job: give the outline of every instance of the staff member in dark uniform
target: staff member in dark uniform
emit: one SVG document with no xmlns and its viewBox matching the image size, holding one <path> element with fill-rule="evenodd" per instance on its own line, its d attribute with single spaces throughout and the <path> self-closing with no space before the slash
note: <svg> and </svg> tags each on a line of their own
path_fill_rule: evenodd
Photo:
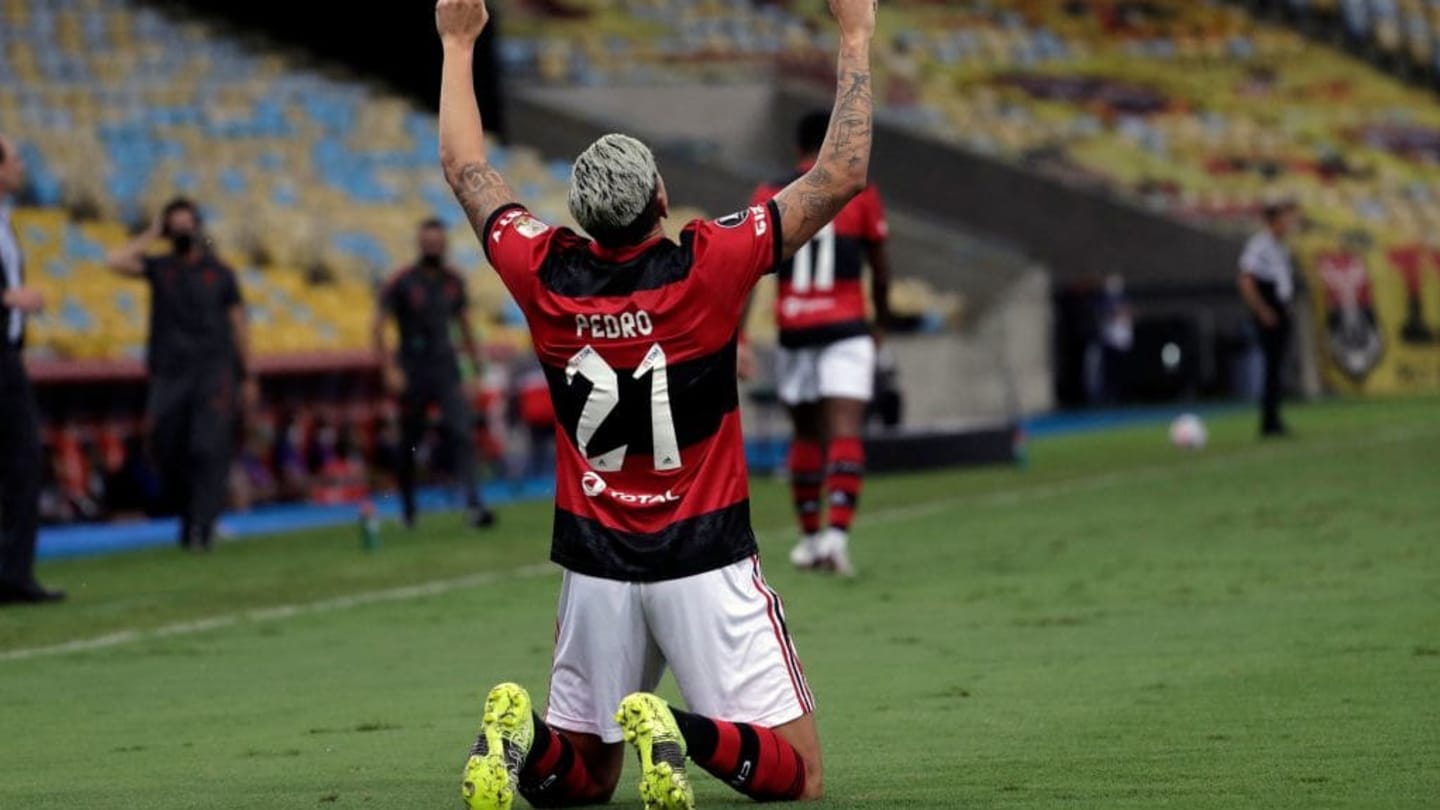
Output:
<svg viewBox="0 0 1440 810">
<path fill-rule="evenodd" d="M 1267 205 L 1263 212 L 1265 227 L 1248 240 L 1239 261 L 1239 290 L 1257 325 L 1264 359 L 1261 435 L 1265 437 L 1285 436 L 1289 433 L 1280 416 L 1284 363 L 1291 327 L 1290 305 L 1295 291 L 1293 260 L 1285 241 L 1298 219 L 1298 209 L 1289 201 Z"/>
<path fill-rule="evenodd" d="M 166 491 L 181 520 L 180 545 L 186 549 L 207 550 L 212 546 L 216 522 L 225 505 L 227 475 L 231 458 L 237 403 L 254 406 L 258 389 L 250 371 L 246 312 L 234 272 L 210 252 L 204 240 L 199 209 L 183 197 L 167 204 L 151 228 L 109 257 L 109 266 L 122 275 L 145 278 L 151 289 L 150 333 L 147 356 L 150 379 L 149 406 L 151 448 L 165 483 Z M 158 238 L 169 239 L 172 250 L 166 255 L 146 257 L 147 248 Z"/>
<path fill-rule="evenodd" d="M 38 530 L 42 456 L 35 399 L 22 358 L 26 316 L 37 314 L 44 308 L 40 292 L 23 284 L 23 256 L 11 222 L 10 195 L 19 189 L 24 179 L 24 162 L 10 141 L 0 134 L 0 604 L 37 603 L 63 600 L 64 592 L 44 588 L 35 580 L 33 570 Z"/>
<path fill-rule="evenodd" d="M 479 493 L 471 428 L 472 422 L 462 385 L 451 326 L 456 326 L 477 378 L 483 368 L 479 347 L 468 318 L 468 300 L 462 276 L 446 263 L 447 241 L 444 221 L 432 218 L 419 225 L 418 239 L 419 257 L 415 263 L 396 272 L 383 289 L 373 327 L 374 347 L 383 369 L 387 389 L 401 400 L 403 443 L 398 466 L 404 523 L 411 528 L 417 519 L 415 451 L 424 433 L 429 407 L 439 407 L 444 432 L 455 453 L 456 471 L 463 487 L 471 524 L 479 528 L 494 524 L 496 516 L 484 506 Z M 393 354 L 386 344 L 385 319 L 393 315 L 398 326 L 400 346 Z"/>
</svg>

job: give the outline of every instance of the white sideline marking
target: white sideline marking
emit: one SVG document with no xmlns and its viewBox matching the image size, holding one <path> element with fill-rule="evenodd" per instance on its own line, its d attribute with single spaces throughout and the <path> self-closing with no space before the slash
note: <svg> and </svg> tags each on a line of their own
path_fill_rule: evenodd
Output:
<svg viewBox="0 0 1440 810">
<path fill-rule="evenodd" d="M 1384 432 L 1367 438 L 1348 441 L 1294 445 L 1275 445 L 1260 449 L 1194 459 L 1191 463 L 1176 465 L 1151 465 L 1048 482 L 1029 487 L 981 492 L 861 513 L 860 525 L 881 525 L 901 523 L 932 516 L 962 505 L 997 506 L 1083 493 L 1139 479 L 1150 481 L 1174 478 L 1199 468 L 1221 467 L 1249 461 L 1262 461 L 1282 454 L 1299 456 L 1332 453 L 1396 443 L 1439 434 L 1440 429 L 1412 428 Z M 535 578 L 557 574 L 560 568 L 546 563 L 342 596 L 312 602 L 273 606 L 166 625 L 150 630 L 124 630 L 96 637 L 46 646 L 0 652 L 0 663 L 106 649 L 149 639 L 185 636 L 246 623 L 262 623 L 377 604 L 412 600 L 519 579 Z M 758 532 L 765 535 L 787 531 L 789 523 L 782 527 L 771 527 Z"/>
<path fill-rule="evenodd" d="M 308 603 L 281 605 L 238 612 L 192 621 L 169 624 L 152 630 L 127 630 L 92 638 L 41 647 L 19 649 L 0 653 L 0 662 L 84 652 L 114 647 L 151 638 L 165 638 L 190 635 L 246 623 L 261 623 L 282 620 L 304 615 L 339 611 L 372 604 L 405 601 L 488 585 L 510 580 L 538 577 L 557 573 L 559 568 L 547 563 L 530 565 L 413 585 L 353 594 Z"/>
</svg>

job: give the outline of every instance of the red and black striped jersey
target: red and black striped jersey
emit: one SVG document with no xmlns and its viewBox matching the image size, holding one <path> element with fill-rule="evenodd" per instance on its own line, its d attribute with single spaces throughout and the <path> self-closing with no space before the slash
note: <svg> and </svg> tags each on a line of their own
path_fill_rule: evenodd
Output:
<svg viewBox="0 0 1440 810">
<path fill-rule="evenodd" d="M 487 256 L 525 315 L 547 380 L 557 419 L 556 509 L 551 559 L 573 572 L 626 581 L 656 581 L 690 576 L 728 565 L 755 553 L 736 381 L 736 341 L 744 306 L 756 282 L 779 263 L 782 243 L 778 211 L 773 204 L 755 206 L 719 220 L 689 222 L 677 242 L 660 238 L 626 250 L 608 250 L 570 230 L 545 225 L 517 204 L 492 214 L 483 232 Z"/>
<path fill-rule="evenodd" d="M 863 285 L 863 271 L 867 245 L 882 242 L 888 237 L 888 228 L 882 201 L 875 188 L 871 186 L 845 206 L 836 218 L 790 259 L 779 266 L 776 308 L 780 344 L 788 348 L 821 345 L 868 333 L 866 301 Z M 751 204 L 764 204 L 810 168 L 802 165 L 800 172 L 778 183 L 761 185 L 755 192 Z"/>
</svg>

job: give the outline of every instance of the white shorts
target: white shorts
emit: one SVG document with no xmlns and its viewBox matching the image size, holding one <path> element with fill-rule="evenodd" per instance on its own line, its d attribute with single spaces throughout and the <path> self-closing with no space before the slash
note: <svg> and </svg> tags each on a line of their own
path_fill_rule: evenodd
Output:
<svg viewBox="0 0 1440 810">
<path fill-rule="evenodd" d="M 862 335 L 820 346 L 791 349 L 780 348 L 777 357 L 777 383 L 779 400 L 788 405 L 817 402 L 826 398 L 836 398 L 869 401 L 873 395 L 876 355 L 876 347 L 872 336 Z"/>
<path fill-rule="evenodd" d="M 773 728 L 814 711 L 814 702 L 787 629 L 780 597 L 765 583 L 757 556 L 723 568 L 682 579 L 651 583 L 630 583 L 565 572 L 559 602 L 556 645 L 546 722 L 560 729 L 596 735 L 610 743 L 622 741 L 623 733 L 613 719 L 622 698 L 634 692 L 655 690 L 668 663 L 690 711 L 709 717 Z"/>
</svg>

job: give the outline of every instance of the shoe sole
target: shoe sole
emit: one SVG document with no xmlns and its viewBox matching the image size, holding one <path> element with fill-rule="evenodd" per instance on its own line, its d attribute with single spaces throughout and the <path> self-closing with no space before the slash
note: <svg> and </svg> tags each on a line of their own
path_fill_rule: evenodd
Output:
<svg viewBox="0 0 1440 810">
<path fill-rule="evenodd" d="M 505 744 L 507 737 L 523 751 L 528 751 L 533 740 L 523 740 L 523 730 L 530 717 L 531 703 L 527 693 L 519 685 L 506 683 L 496 687 L 487 697 L 482 724 L 482 733 L 486 742 L 486 755 L 472 754 L 466 763 L 462 785 L 462 793 L 468 810 L 510 810 L 514 803 L 518 773 L 512 773 L 505 760 Z"/>
<path fill-rule="evenodd" d="M 665 725 L 663 714 L 668 714 L 668 708 L 657 698 L 647 695 L 633 695 L 624 699 L 616 718 L 624 733 L 626 740 L 636 746 L 642 769 L 639 790 L 645 810 L 693 810 L 695 803 L 684 765 L 684 750 L 672 743 L 655 743 L 654 730 L 657 725 Z M 660 745 L 675 745 L 676 750 L 656 761 L 656 750 Z M 674 733 L 679 737 L 678 727 Z"/>
</svg>

